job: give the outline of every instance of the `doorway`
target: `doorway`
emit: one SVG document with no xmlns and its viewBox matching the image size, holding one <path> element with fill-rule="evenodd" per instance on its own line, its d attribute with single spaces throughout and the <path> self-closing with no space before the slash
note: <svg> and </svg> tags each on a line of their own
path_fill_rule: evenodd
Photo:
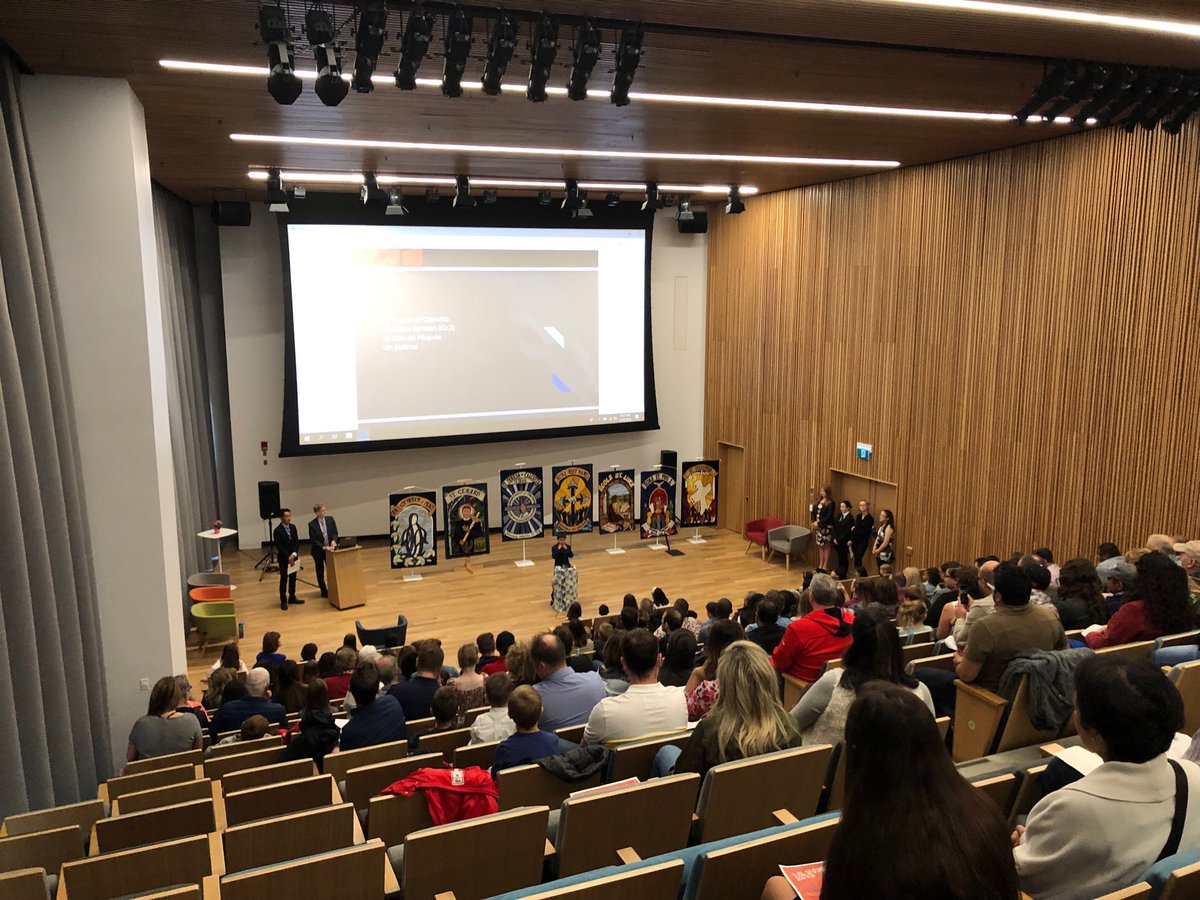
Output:
<svg viewBox="0 0 1200 900">
<path fill-rule="evenodd" d="M 858 512 L 858 502 L 865 499 L 870 503 L 872 515 L 878 519 L 879 510 L 886 508 L 892 510 L 898 521 L 903 521 L 901 513 L 897 507 L 898 486 L 894 483 L 862 476 L 831 468 L 829 483 L 833 490 L 835 503 L 845 499 L 850 501 L 854 514 Z M 896 546 L 896 560 L 894 565 L 897 572 L 910 563 L 909 554 L 904 544 Z"/>
<path fill-rule="evenodd" d="M 744 450 L 741 446 L 718 441 L 719 479 L 719 493 L 717 523 L 718 527 L 732 531 L 741 535 L 745 521 L 746 497 L 746 477 L 744 469 Z"/>
</svg>

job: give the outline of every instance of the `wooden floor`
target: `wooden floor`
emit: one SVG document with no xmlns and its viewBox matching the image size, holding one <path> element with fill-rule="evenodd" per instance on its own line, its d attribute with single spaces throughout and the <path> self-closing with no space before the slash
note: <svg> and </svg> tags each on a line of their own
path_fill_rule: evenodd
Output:
<svg viewBox="0 0 1200 900">
<path fill-rule="evenodd" d="M 251 662 L 261 646 L 261 634 L 274 629 L 282 634 L 282 653 L 297 658 L 302 644 L 315 641 L 322 652 L 337 649 L 358 618 L 366 627 L 393 624 L 399 612 L 409 617 L 408 642 L 424 637 L 442 638 L 448 662 L 452 662 L 458 646 L 484 631 L 509 630 L 524 639 L 560 620 L 548 606 L 552 568 L 549 539 L 524 542 L 534 566 L 520 569 L 513 564 L 522 555 L 521 543 L 493 540 L 493 553 L 473 561 L 474 575 L 466 572 L 461 561 L 441 561 L 418 582 L 404 583 L 401 571 L 391 569 L 384 540 L 364 542 L 362 556 L 367 605 L 339 612 L 318 595 L 311 557 L 303 555 L 300 576 L 313 584 L 298 583 L 297 595 L 308 602 L 283 612 L 278 606 L 278 577 L 274 572 L 259 581 L 255 554 L 226 549 L 222 562 L 237 588 L 234 594 L 239 620 L 245 623 L 244 658 Z M 577 536 L 572 540 L 579 574 L 579 596 L 586 616 L 593 616 L 602 602 L 617 612 L 625 592 L 648 597 L 655 586 L 661 586 L 671 598 L 685 596 L 703 620 L 705 603 L 727 596 L 738 606 L 745 591 L 799 586 L 806 563 L 793 562 L 790 574 L 778 554 L 772 564 L 761 561 L 757 546 L 747 554 L 741 536 L 730 531 L 704 530 L 707 544 L 688 544 L 689 532 L 672 538 L 672 548 L 685 552 L 674 558 L 629 534 L 617 537 L 626 554 L 610 555 L 604 549 L 613 546 L 613 536 L 596 534 Z M 201 656 L 194 632 L 189 639 L 188 664 L 193 683 L 198 683 L 221 650 L 212 646 Z"/>
</svg>

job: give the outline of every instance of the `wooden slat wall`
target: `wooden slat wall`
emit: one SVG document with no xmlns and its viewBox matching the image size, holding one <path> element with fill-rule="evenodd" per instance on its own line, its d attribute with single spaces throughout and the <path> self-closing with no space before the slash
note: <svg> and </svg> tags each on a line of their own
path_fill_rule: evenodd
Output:
<svg viewBox="0 0 1200 900">
<path fill-rule="evenodd" d="M 919 563 L 1050 546 L 1060 562 L 1075 554 L 1091 556 L 1102 539 L 1133 547 L 1154 531 L 1199 535 L 1197 420 L 1200 413 L 1200 305 L 1197 301 L 1200 212 L 1200 142 L 1195 121 L 1180 136 L 1107 130 L 921 167 L 753 198 L 743 215 L 710 217 L 705 438 L 707 453 L 721 440 L 746 447 L 747 518 L 774 514 L 802 523 L 810 491 L 834 468 L 898 483 L 898 561 Z M 858 439 L 875 445 L 871 462 L 854 459 Z"/>
</svg>

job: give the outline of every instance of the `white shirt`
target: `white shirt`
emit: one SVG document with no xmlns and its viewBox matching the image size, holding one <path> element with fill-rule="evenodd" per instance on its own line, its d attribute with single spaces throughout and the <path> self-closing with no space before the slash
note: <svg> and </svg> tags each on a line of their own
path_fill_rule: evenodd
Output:
<svg viewBox="0 0 1200 900">
<path fill-rule="evenodd" d="M 584 733 L 584 742 L 589 745 L 625 741 L 687 729 L 688 720 L 686 702 L 683 688 L 652 684 L 630 684 L 625 693 L 603 699 L 591 711 Z"/>
<path fill-rule="evenodd" d="M 479 715 L 471 727 L 470 738 L 470 744 L 500 741 L 504 740 L 516 732 L 516 724 L 508 715 L 506 707 L 491 708 L 488 712 Z"/>
</svg>

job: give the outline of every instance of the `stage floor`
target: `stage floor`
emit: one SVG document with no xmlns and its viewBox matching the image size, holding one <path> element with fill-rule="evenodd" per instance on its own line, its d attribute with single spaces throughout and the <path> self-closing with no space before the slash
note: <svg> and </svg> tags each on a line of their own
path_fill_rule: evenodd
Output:
<svg viewBox="0 0 1200 900">
<path fill-rule="evenodd" d="M 234 594 L 239 620 L 245 623 L 243 658 L 250 665 L 260 648 L 262 633 L 273 630 L 282 633 L 282 652 L 297 659 L 303 643 L 314 641 L 322 652 L 336 649 L 358 619 L 367 627 L 392 625 L 400 612 L 409 617 L 408 642 L 429 636 L 442 639 L 448 663 L 453 661 L 458 647 L 481 632 L 509 630 L 522 640 L 561 621 L 549 606 L 552 567 L 549 538 L 504 544 L 493 534 L 492 554 L 472 560 L 473 575 L 465 571 L 461 560 L 441 561 L 418 582 L 403 582 L 403 571 L 390 569 L 388 547 L 382 539 L 363 542 L 362 561 L 367 603 L 341 612 L 319 596 L 311 557 L 303 553 L 296 595 L 307 602 L 284 611 L 278 606 L 278 575 L 272 571 L 261 580 L 254 566 L 260 554 L 226 548 L 222 562 L 237 588 Z M 705 604 L 727 595 L 737 608 L 746 591 L 800 586 L 807 561 L 796 560 L 788 573 L 779 555 L 769 564 L 762 561 L 757 547 L 746 553 L 746 543 L 737 533 L 711 529 L 702 531 L 706 544 L 687 543 L 693 532 L 673 536 L 671 546 L 685 554 L 672 557 L 629 534 L 618 535 L 616 544 L 627 552 L 611 556 L 612 535 L 579 535 L 572 540 L 579 577 L 579 596 L 585 616 L 594 616 L 602 602 L 616 612 L 626 591 L 644 598 L 658 585 L 672 598 L 684 596 L 703 621 Z M 201 656 L 194 632 L 188 640 L 188 665 L 193 684 L 198 685 L 219 655 L 221 646 L 212 646 Z M 522 543 L 535 566 L 520 568 L 513 564 L 522 557 Z"/>
</svg>

